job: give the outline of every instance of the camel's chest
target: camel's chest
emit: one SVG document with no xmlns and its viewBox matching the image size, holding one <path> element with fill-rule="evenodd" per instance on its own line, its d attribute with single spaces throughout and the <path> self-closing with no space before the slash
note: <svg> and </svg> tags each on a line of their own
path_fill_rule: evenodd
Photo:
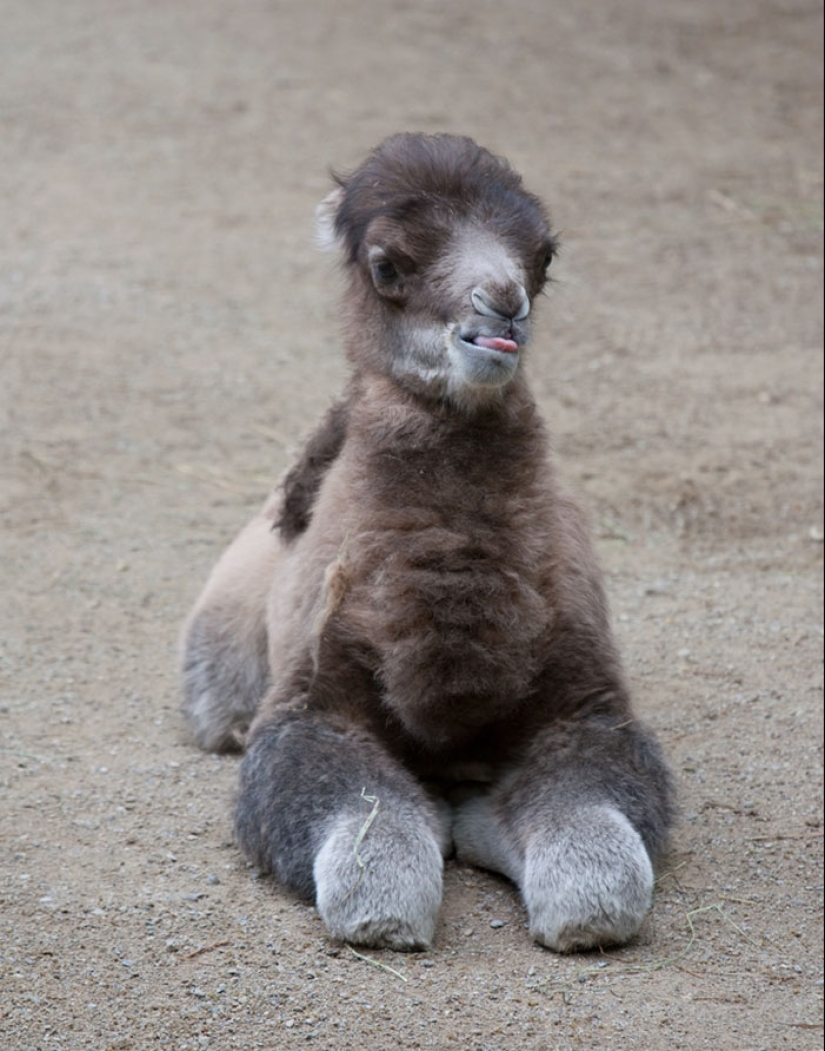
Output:
<svg viewBox="0 0 825 1051">
<path fill-rule="evenodd" d="M 517 546 L 489 525 L 457 523 L 387 531 L 364 536 L 352 548 L 354 579 L 361 581 L 345 603 L 347 619 L 377 658 L 379 675 L 390 690 L 417 691 L 423 698 L 446 700 L 522 695 L 529 687 L 551 614 L 542 591 L 537 565 L 528 566 L 522 558 L 513 556 Z"/>
<path fill-rule="evenodd" d="M 416 738 L 441 745 L 470 737 L 478 729 L 504 717 L 528 695 L 547 652 L 552 615 L 548 583 L 548 532 L 545 499 L 534 470 L 528 471 L 511 450 L 507 459 L 499 448 L 463 443 L 410 453 L 404 457 L 358 449 L 335 472 L 350 484 L 332 500 L 332 486 L 321 507 L 340 510 L 334 530 L 336 562 L 327 576 L 326 598 L 317 624 L 334 633 L 339 646 L 349 646 L 358 661 L 368 663 L 386 704 Z M 343 500 L 355 491 L 361 499 Z"/>
</svg>

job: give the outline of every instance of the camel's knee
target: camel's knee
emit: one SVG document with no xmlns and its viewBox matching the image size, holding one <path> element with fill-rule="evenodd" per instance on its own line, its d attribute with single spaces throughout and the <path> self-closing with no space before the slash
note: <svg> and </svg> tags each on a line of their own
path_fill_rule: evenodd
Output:
<svg viewBox="0 0 825 1051">
<path fill-rule="evenodd" d="M 584 806 L 569 816 L 568 824 L 536 834 L 528 841 L 521 887 L 530 920 L 530 932 L 536 941 L 558 952 L 569 952 L 625 943 L 636 934 L 650 907 L 654 883 L 653 866 L 641 837 L 624 815 L 610 804 Z"/>
<path fill-rule="evenodd" d="M 443 863 L 439 841 L 439 822 L 434 808 L 419 783 L 385 749 L 372 734 L 302 709 L 281 711 L 254 728 L 248 751 L 242 763 L 235 819 L 236 838 L 247 856 L 261 870 L 270 871 L 284 884 L 305 899 L 315 900 L 320 914 L 332 935 L 350 942 L 406 950 L 424 948 L 432 942 L 441 896 Z"/>
</svg>

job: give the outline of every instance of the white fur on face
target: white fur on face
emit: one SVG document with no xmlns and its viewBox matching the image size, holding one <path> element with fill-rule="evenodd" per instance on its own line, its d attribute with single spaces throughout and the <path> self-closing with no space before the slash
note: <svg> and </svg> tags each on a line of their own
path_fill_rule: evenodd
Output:
<svg viewBox="0 0 825 1051">
<path fill-rule="evenodd" d="M 493 287 L 508 284 L 524 286 L 526 276 L 522 265 L 512 250 L 490 231 L 481 226 L 466 224 L 458 228 L 437 269 L 437 275 L 455 299 L 469 297 L 468 308 L 473 309 L 471 297 L 474 288 L 489 286 Z"/>
<path fill-rule="evenodd" d="M 475 226 L 460 227 L 444 255 L 425 278 L 434 295 L 445 304 L 446 322 L 410 316 L 402 323 L 396 336 L 396 351 L 393 358 L 393 373 L 402 383 L 406 381 L 436 396 L 443 397 L 462 407 L 471 408 L 498 396 L 515 375 L 529 330 L 526 321 L 531 305 L 525 289 L 525 275 L 521 264 L 512 251 L 489 231 Z M 508 315 L 518 322 L 518 350 L 503 352 L 472 343 L 476 336 L 511 336 Z"/>
</svg>

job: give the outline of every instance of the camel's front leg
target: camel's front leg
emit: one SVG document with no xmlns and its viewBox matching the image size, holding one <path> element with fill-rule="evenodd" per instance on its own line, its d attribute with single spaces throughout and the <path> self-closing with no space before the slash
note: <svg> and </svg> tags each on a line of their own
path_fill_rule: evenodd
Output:
<svg viewBox="0 0 825 1051">
<path fill-rule="evenodd" d="M 670 777 L 654 743 L 644 732 L 629 726 L 615 726 L 602 717 L 549 729 L 533 745 L 525 762 L 514 768 L 491 790 L 472 795 L 458 804 L 453 830 L 458 858 L 505 873 L 519 885 L 528 913 L 531 934 L 538 942 L 556 951 L 567 952 L 626 942 L 636 934 L 651 905 L 654 878 L 653 862 L 664 846 L 670 814 Z"/>
<path fill-rule="evenodd" d="M 305 710 L 270 713 L 255 729 L 241 768 L 241 782 L 236 814 L 236 830 L 240 845 L 251 860 L 305 898 L 313 898 L 332 936 L 354 943 L 405 950 L 425 949 L 433 938 L 442 891 L 442 859 L 438 819 L 422 788 L 367 731 L 349 727 Z"/>
</svg>

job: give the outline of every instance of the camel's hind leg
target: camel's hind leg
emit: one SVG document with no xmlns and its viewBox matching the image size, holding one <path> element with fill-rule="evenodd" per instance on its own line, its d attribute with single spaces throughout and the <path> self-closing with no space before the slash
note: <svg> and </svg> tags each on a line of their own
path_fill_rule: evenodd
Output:
<svg viewBox="0 0 825 1051">
<path fill-rule="evenodd" d="M 272 527 L 276 508 L 274 498 L 240 533 L 218 561 L 184 628 L 181 650 L 183 685 L 183 712 L 196 741 L 203 749 L 217 752 L 234 751 L 242 749 L 245 735 L 270 681 L 267 654 L 266 603 L 276 565 L 281 551 L 281 541 Z"/>
</svg>

